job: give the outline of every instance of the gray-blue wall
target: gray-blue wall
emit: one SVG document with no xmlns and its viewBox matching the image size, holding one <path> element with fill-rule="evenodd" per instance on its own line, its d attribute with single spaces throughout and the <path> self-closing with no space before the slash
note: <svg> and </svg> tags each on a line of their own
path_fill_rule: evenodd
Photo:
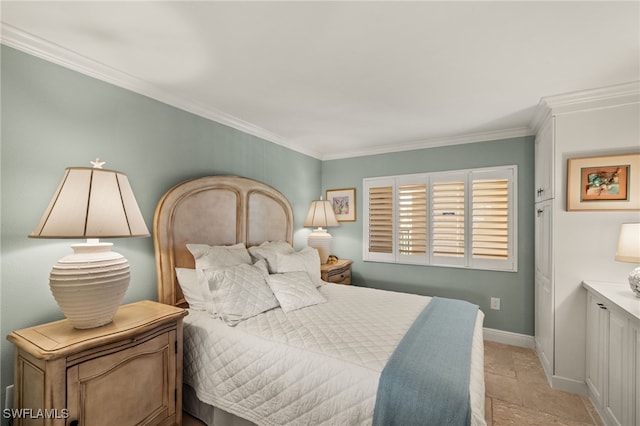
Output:
<svg viewBox="0 0 640 426">
<path fill-rule="evenodd" d="M 533 136 L 512 139 L 441 147 L 328 161 L 322 163 L 322 181 L 323 191 L 330 189 L 356 188 L 356 222 L 342 222 L 339 227 L 329 229 L 334 238 L 333 251 L 338 257 L 353 259 L 352 273 L 356 284 L 370 287 L 435 296 L 461 298 L 478 304 L 485 314 L 485 327 L 528 335 L 534 335 L 534 215 L 533 195 L 534 181 L 534 149 Z M 505 165 L 518 165 L 518 272 L 501 272 L 427 266 L 403 265 L 362 261 L 362 250 L 363 216 L 362 179 L 367 177 L 382 176 Z M 490 297 L 501 297 L 501 311 L 489 310 Z"/>
<path fill-rule="evenodd" d="M 2 135 L 1 146 L 1 280 L 0 313 L 2 406 L 5 387 L 13 382 L 13 347 L 5 338 L 10 331 L 63 318 L 49 290 L 48 278 L 51 267 L 71 250 L 68 245 L 78 241 L 28 239 L 27 235 L 35 228 L 67 166 L 92 166 L 88 163 L 98 156 L 107 162 L 105 167 L 127 173 L 150 231 L 156 203 L 171 186 L 186 179 L 211 174 L 239 175 L 263 181 L 283 192 L 293 205 L 296 231 L 294 244 L 299 248 L 306 246 L 306 232 L 302 223 L 311 202 L 321 190 L 321 162 L 315 159 L 123 89 L 105 83 L 2 45 L 1 68 Z M 124 302 L 156 298 L 156 278 L 152 238 L 135 239 L 114 239 L 114 249 L 130 261 L 132 280 Z"/>
<path fill-rule="evenodd" d="M 296 228 L 295 245 L 299 248 L 305 245 L 308 231 L 301 226 L 310 202 L 327 189 L 355 187 L 358 202 L 357 221 L 331 230 L 334 240 L 334 251 L 339 257 L 354 259 L 354 281 L 361 285 L 422 294 L 464 298 L 480 305 L 487 315 L 484 326 L 533 336 L 533 140 L 529 138 L 477 143 L 323 162 L 230 128 L 6 47 L 1 46 L 1 67 L 2 137 L 0 149 L 0 186 L 1 249 L 0 274 L 1 389 L 3 403 L 5 386 L 13 382 L 13 347 L 3 338 L 13 330 L 63 318 L 48 289 L 48 275 L 53 264 L 70 251 L 70 241 L 30 239 L 26 237 L 36 225 L 66 168 L 70 166 L 90 166 L 89 162 L 97 156 L 108 162 L 105 166 L 128 174 L 143 214 L 150 230 L 156 203 L 168 188 L 184 179 L 211 174 L 229 174 L 249 177 L 268 183 L 283 192 L 293 204 Z M 470 168 L 517 163 L 519 176 L 519 269 L 517 273 L 496 272 L 362 262 L 362 178 L 429 171 Z M 156 279 L 152 239 L 114 239 L 114 249 L 128 258 L 132 269 L 132 281 L 124 302 L 156 298 Z M 490 311 L 488 307 L 491 295 L 502 298 L 502 311 Z"/>
</svg>

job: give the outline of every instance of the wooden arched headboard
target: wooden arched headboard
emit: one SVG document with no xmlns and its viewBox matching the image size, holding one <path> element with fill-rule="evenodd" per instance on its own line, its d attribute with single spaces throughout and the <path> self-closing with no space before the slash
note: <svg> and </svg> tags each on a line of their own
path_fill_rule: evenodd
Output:
<svg viewBox="0 0 640 426">
<path fill-rule="evenodd" d="M 248 247 L 267 241 L 286 241 L 293 245 L 293 213 L 290 203 L 283 194 L 268 185 L 248 178 L 225 176 L 207 176 L 180 183 L 169 190 L 159 202 L 155 212 L 153 228 L 156 263 L 158 279 L 158 302 L 178 306 L 187 306 L 177 281 L 175 267 L 194 268 L 194 259 L 185 246 L 189 243 L 195 243 L 213 245 L 228 245 L 243 243 Z"/>
</svg>

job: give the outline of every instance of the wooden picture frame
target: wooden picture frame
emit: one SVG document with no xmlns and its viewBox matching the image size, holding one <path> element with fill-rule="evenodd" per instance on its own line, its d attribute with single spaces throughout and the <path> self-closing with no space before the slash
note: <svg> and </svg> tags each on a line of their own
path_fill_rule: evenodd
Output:
<svg viewBox="0 0 640 426">
<path fill-rule="evenodd" d="M 567 211 L 601 211 L 640 210 L 640 153 L 629 154 L 578 158 L 569 159 L 567 167 Z"/>
<path fill-rule="evenodd" d="M 356 193 L 355 188 L 347 188 L 345 189 L 335 189 L 326 191 L 326 199 L 331 202 L 336 218 L 340 222 L 356 222 L 356 201 L 355 197 Z"/>
</svg>

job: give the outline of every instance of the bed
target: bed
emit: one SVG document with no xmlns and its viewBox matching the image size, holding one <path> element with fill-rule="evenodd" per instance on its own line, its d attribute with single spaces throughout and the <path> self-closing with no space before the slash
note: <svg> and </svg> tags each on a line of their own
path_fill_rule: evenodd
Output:
<svg viewBox="0 0 640 426">
<path fill-rule="evenodd" d="M 209 425 L 277 425 L 288 424 L 359 425 L 380 424 L 376 402 L 386 367 L 418 320 L 437 300 L 428 297 L 350 286 L 318 282 L 311 269 L 290 267 L 301 264 L 308 267 L 312 249 L 293 250 L 293 210 L 285 196 L 266 184 L 242 177 L 206 176 L 181 183 L 170 189 L 159 202 L 154 219 L 154 239 L 158 280 L 158 298 L 161 303 L 190 308 L 184 323 L 184 374 L 183 409 Z M 251 300 L 251 308 L 276 294 L 277 306 L 241 318 L 224 314 L 220 297 L 213 304 L 196 304 L 191 296 L 186 298 L 176 274 L 206 271 L 204 284 L 228 282 L 230 269 L 243 276 L 243 296 L 234 295 L 234 309 L 248 309 L 235 307 L 240 299 Z M 484 425 L 484 367 L 482 333 L 483 313 L 477 309 L 468 340 L 471 355 L 465 365 L 454 366 L 453 370 L 468 370 L 469 425 Z M 233 256 L 245 247 L 260 253 L 261 247 L 275 249 L 263 257 L 251 258 L 251 265 L 203 268 L 197 249 L 204 249 L 211 263 L 222 262 L 233 249 Z M 254 288 L 255 269 L 260 270 L 274 294 L 262 295 Z M 298 286 L 296 279 L 314 288 L 302 296 L 290 294 L 291 286 Z M 436 349 L 447 345 L 445 337 L 430 346 Z M 221 287 L 215 287 L 214 293 L 221 297 Z M 206 252 L 206 247 L 222 251 Z"/>
</svg>

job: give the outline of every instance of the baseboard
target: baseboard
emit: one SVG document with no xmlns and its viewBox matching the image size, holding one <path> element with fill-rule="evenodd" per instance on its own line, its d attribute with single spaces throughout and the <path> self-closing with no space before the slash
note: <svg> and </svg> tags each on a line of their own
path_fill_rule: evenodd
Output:
<svg viewBox="0 0 640 426">
<path fill-rule="evenodd" d="M 554 375 L 551 378 L 551 387 L 554 389 L 568 392 L 581 395 L 588 395 L 588 390 L 587 386 L 585 382 Z"/>
<path fill-rule="evenodd" d="M 586 382 L 555 375 L 553 373 L 551 369 L 552 367 L 543 361 L 543 358 L 540 354 L 539 348 L 536 347 L 536 352 L 541 362 L 544 373 L 550 386 L 554 389 L 587 396 L 588 392 L 588 388 Z"/>
<path fill-rule="evenodd" d="M 591 391 L 587 384 L 588 394 L 588 398 L 590 401 L 598 416 L 599 416 L 600 424 L 607 426 L 616 424 L 616 422 L 611 419 L 608 414 L 598 403 L 591 393 Z"/>
<path fill-rule="evenodd" d="M 522 347 L 531 349 L 535 349 L 535 340 L 534 336 L 530 336 L 511 332 L 487 328 L 483 328 L 483 333 L 484 339 L 495 342 L 510 345 Z"/>
</svg>

